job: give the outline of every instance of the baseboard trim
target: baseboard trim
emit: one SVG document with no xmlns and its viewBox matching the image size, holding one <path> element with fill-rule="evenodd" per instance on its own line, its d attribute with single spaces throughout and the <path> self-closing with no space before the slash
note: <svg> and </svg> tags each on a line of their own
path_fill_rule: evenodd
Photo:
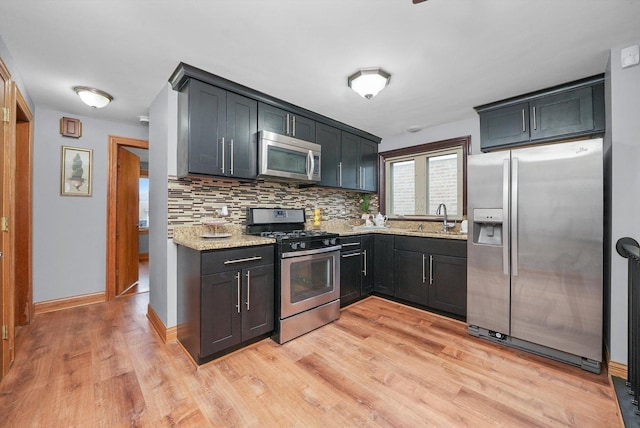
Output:
<svg viewBox="0 0 640 428">
<path fill-rule="evenodd" d="M 609 361 L 608 364 L 608 374 L 611 376 L 615 376 L 623 379 L 627 379 L 628 373 L 628 366 L 624 364 L 618 363 L 613 361 Z"/>
<path fill-rule="evenodd" d="M 140 253 L 139 256 L 139 261 L 149 261 L 149 253 Z"/>
<path fill-rule="evenodd" d="M 150 305 L 148 304 L 147 317 L 151 324 L 153 328 L 163 341 L 165 343 L 169 343 L 177 341 L 177 326 L 167 328 L 164 324 L 160 318 Z"/>
<path fill-rule="evenodd" d="M 36 316 L 41 314 L 92 304 L 106 302 L 106 292 L 98 292 L 89 294 L 88 294 L 39 302 L 34 303 L 34 313 Z"/>
</svg>

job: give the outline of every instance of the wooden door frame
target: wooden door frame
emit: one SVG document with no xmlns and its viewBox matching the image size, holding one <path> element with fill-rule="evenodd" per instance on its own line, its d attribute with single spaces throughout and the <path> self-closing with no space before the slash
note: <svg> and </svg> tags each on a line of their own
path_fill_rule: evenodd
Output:
<svg viewBox="0 0 640 428">
<path fill-rule="evenodd" d="M 108 150 L 108 178 L 107 201 L 107 234 L 106 238 L 107 248 L 106 275 L 106 300 L 113 300 L 116 296 L 116 225 L 117 203 L 116 193 L 117 187 L 117 155 L 119 147 L 131 147 L 143 149 L 149 149 L 149 144 L 147 140 L 134 139 L 109 135 Z"/>
</svg>

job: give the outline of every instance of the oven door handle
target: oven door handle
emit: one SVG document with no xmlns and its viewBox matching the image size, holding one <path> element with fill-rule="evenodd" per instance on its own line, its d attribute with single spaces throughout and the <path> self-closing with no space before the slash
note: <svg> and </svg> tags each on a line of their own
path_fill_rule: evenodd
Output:
<svg viewBox="0 0 640 428">
<path fill-rule="evenodd" d="M 281 257 L 284 259 L 289 258 L 302 256 L 309 255 L 321 254 L 335 251 L 339 251 L 341 249 L 341 245 L 338 245 L 319 249 L 315 249 L 303 251 L 289 252 L 283 253 Z"/>
</svg>

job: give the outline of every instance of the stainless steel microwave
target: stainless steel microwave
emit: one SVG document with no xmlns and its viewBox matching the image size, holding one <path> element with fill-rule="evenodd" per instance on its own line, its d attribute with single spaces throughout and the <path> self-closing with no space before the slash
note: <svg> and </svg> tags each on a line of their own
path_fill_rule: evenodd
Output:
<svg viewBox="0 0 640 428">
<path fill-rule="evenodd" d="M 321 145 L 264 130 L 259 132 L 258 159 L 258 177 L 267 180 L 304 182 L 309 183 L 319 182 L 321 178 Z"/>
</svg>

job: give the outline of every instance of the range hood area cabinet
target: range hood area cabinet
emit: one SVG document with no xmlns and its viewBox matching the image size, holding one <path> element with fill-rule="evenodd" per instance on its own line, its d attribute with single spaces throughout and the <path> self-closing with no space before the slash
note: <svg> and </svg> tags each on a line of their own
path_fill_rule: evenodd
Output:
<svg viewBox="0 0 640 428">
<path fill-rule="evenodd" d="M 209 175 L 250 179 L 255 179 L 257 175 L 257 118 L 258 110 L 257 101 L 194 79 L 190 79 L 180 90 L 178 111 L 179 117 L 178 168 L 178 177 L 190 175 Z"/>
<path fill-rule="evenodd" d="M 604 77 L 600 75 L 578 81 L 513 98 L 481 106 L 475 108 L 480 117 L 481 151 L 487 151 L 535 143 L 541 143 L 556 140 L 601 134 L 605 129 L 604 96 Z"/>
<path fill-rule="evenodd" d="M 258 129 L 276 133 L 315 143 L 316 141 L 316 122 L 310 119 L 276 107 L 263 103 L 258 103 Z"/>
<path fill-rule="evenodd" d="M 316 143 L 322 145 L 321 180 L 319 186 L 334 187 L 367 192 L 377 192 L 377 163 L 378 143 L 318 122 L 316 126 Z"/>
</svg>

